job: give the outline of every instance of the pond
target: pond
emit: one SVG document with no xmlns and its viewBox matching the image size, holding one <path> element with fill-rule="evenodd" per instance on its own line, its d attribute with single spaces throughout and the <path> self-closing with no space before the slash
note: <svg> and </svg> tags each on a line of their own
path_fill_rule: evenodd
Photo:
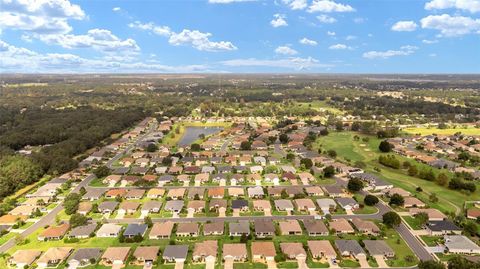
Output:
<svg viewBox="0 0 480 269">
<path fill-rule="evenodd" d="M 224 129 L 221 127 L 197 127 L 191 126 L 189 127 L 185 127 L 185 131 L 183 136 L 178 143 L 179 146 L 187 146 L 191 144 L 198 139 L 201 134 L 208 136 L 222 131 Z"/>
</svg>

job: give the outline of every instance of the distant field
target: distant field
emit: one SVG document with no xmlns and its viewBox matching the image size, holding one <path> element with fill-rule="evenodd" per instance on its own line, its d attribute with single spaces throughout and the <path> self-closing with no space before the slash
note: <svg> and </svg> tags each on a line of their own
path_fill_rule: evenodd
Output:
<svg viewBox="0 0 480 269">
<path fill-rule="evenodd" d="M 410 134 L 431 135 L 429 134 L 447 135 L 451 135 L 456 133 L 459 132 L 466 135 L 480 135 L 480 129 L 478 128 L 471 127 L 467 128 L 455 128 L 441 129 L 435 128 L 422 127 L 418 128 L 406 128 L 402 130 L 405 132 Z"/>
</svg>

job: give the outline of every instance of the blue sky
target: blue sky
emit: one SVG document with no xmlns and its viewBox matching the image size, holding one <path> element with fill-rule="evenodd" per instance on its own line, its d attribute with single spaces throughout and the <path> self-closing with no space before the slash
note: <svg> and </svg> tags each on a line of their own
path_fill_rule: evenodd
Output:
<svg viewBox="0 0 480 269">
<path fill-rule="evenodd" d="M 55 0 L 0 0 L 0 72 L 49 73 L 127 72 L 132 73 L 246 72 L 358 73 L 480 73 L 480 0 L 251 0 L 113 1 L 101 0 L 79 1 Z"/>
</svg>

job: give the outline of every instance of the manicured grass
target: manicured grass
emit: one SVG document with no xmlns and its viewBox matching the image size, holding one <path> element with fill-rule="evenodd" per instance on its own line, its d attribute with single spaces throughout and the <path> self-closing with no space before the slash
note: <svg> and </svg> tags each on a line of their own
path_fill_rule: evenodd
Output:
<svg viewBox="0 0 480 269">
<path fill-rule="evenodd" d="M 328 263 L 324 263 L 320 262 L 312 261 L 309 259 L 307 259 L 307 263 L 306 261 L 308 267 L 311 268 L 329 268 L 329 264 Z"/>
<path fill-rule="evenodd" d="M 421 224 L 416 218 L 409 216 L 403 216 L 403 218 L 409 225 L 413 230 L 420 230 L 422 229 L 422 225 Z"/>
<path fill-rule="evenodd" d="M 459 132 L 466 135 L 477 135 L 480 133 L 480 129 L 479 128 L 469 127 L 460 127 L 460 126 L 456 128 L 439 129 L 435 127 L 429 128 L 429 127 L 407 128 L 403 129 L 404 132 L 411 134 L 429 135 L 433 134 L 444 135 L 452 135 Z"/>
<path fill-rule="evenodd" d="M 17 233 L 9 232 L 9 233 L 4 235 L 0 237 L 0 245 L 2 245 L 9 240 L 13 238 L 17 235 Z"/>
<path fill-rule="evenodd" d="M 360 265 L 357 261 L 349 259 L 343 259 L 339 264 L 340 267 L 360 267 Z"/>
<path fill-rule="evenodd" d="M 289 261 L 285 262 L 281 262 L 277 263 L 277 267 L 280 268 L 298 268 L 298 263 L 295 261 Z"/>
<path fill-rule="evenodd" d="M 234 269 L 244 269 L 255 268 L 260 269 L 267 268 L 267 265 L 262 263 L 258 263 L 247 262 L 243 263 L 234 263 Z"/>
<path fill-rule="evenodd" d="M 431 236 L 424 235 L 420 236 L 423 241 L 424 241 L 427 246 L 433 247 L 439 245 L 444 240 L 440 237 L 436 236 Z"/>
<path fill-rule="evenodd" d="M 389 246 L 393 249 L 396 255 L 394 259 L 387 260 L 387 264 L 392 267 L 408 267 L 417 264 L 417 260 L 415 257 L 413 262 L 407 262 L 405 257 L 409 256 L 416 257 L 415 255 L 405 242 L 395 230 L 391 229 L 385 229 L 386 234 L 384 239 Z"/>
</svg>

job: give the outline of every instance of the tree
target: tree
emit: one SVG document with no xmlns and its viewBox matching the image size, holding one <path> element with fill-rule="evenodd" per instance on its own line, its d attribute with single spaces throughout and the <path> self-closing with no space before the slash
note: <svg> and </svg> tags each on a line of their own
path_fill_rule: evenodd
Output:
<svg viewBox="0 0 480 269">
<path fill-rule="evenodd" d="M 304 166 L 306 169 L 310 169 L 313 165 L 313 161 L 311 159 L 307 158 L 302 158 L 300 162 L 300 164 Z"/>
<path fill-rule="evenodd" d="M 284 133 L 283 133 L 279 135 L 279 141 L 283 144 L 284 144 L 288 143 L 289 139 L 288 135 Z"/>
<path fill-rule="evenodd" d="M 351 192 L 357 192 L 363 189 L 363 182 L 359 179 L 355 178 L 348 180 L 347 189 Z"/>
<path fill-rule="evenodd" d="M 380 142 L 379 146 L 379 150 L 382 152 L 389 152 L 393 149 L 393 145 L 388 142 L 389 141 L 384 140 Z"/>
<path fill-rule="evenodd" d="M 404 198 L 400 194 L 396 193 L 390 197 L 389 205 L 402 206 L 403 206 L 405 201 Z"/>
<path fill-rule="evenodd" d="M 290 152 L 291 153 L 287 153 L 286 158 L 287 160 L 292 161 L 295 159 L 295 154 L 294 154 Z"/>
<path fill-rule="evenodd" d="M 144 217 L 144 221 L 146 225 L 147 223 L 147 225 L 150 229 L 153 225 L 152 219 L 148 216 Z"/>
<path fill-rule="evenodd" d="M 418 169 L 416 165 L 412 165 L 408 168 L 408 172 L 407 172 L 409 176 L 416 176 L 418 172 Z"/>
<path fill-rule="evenodd" d="M 240 147 L 241 150 L 251 150 L 251 142 L 249 141 L 242 141 Z"/>
<path fill-rule="evenodd" d="M 285 189 L 284 188 L 281 192 L 281 198 L 284 199 L 288 199 L 289 197 L 289 196 Z"/>
<path fill-rule="evenodd" d="M 71 216 L 69 222 L 70 226 L 73 228 L 84 225 L 87 223 L 88 219 L 87 217 L 81 214 L 77 213 L 76 213 L 72 215 Z"/>
<path fill-rule="evenodd" d="M 401 218 L 400 217 L 396 212 L 391 211 L 386 213 L 382 216 L 383 223 L 387 226 L 391 228 L 398 226 L 401 222 Z"/>
<path fill-rule="evenodd" d="M 445 269 L 445 267 L 443 263 L 439 261 L 430 260 L 428 261 L 420 261 L 418 265 L 418 268 L 421 269 Z"/>
<path fill-rule="evenodd" d="M 377 204 L 379 202 L 379 198 L 373 195 L 372 195 L 369 194 L 365 196 L 364 201 L 365 205 L 369 206 L 373 206 Z"/>
<path fill-rule="evenodd" d="M 450 258 L 448 262 L 448 269 L 463 269 L 467 268 L 472 269 L 479 269 L 480 267 L 480 263 L 477 262 L 477 263 L 470 261 L 465 258 L 461 256 L 455 256 L 451 258 Z"/>
<path fill-rule="evenodd" d="M 327 136 L 329 133 L 327 129 L 326 128 L 321 130 L 320 131 L 320 135 L 323 136 Z"/>
<path fill-rule="evenodd" d="M 463 226 L 464 233 L 471 236 L 475 236 L 477 233 L 477 228 L 478 228 L 476 223 L 472 221 L 468 221 L 464 223 Z"/>
<path fill-rule="evenodd" d="M 192 143 L 190 147 L 191 151 L 197 152 L 201 150 L 201 146 L 197 143 Z"/>
<path fill-rule="evenodd" d="M 156 152 L 158 150 L 158 146 L 156 144 L 152 143 L 151 143 L 147 145 L 146 151 L 149 152 Z"/>
<path fill-rule="evenodd" d="M 428 222 L 429 218 L 428 214 L 425 212 L 420 212 L 415 215 L 415 218 L 421 226 L 425 225 Z"/>
<path fill-rule="evenodd" d="M 330 165 L 331 166 L 328 166 L 323 169 L 324 177 L 329 178 L 335 175 L 335 171 L 336 172 L 334 167 Z"/>
<path fill-rule="evenodd" d="M 103 165 L 95 169 L 93 172 L 97 178 L 102 178 L 107 176 L 110 175 L 111 171 L 107 166 Z"/>
<path fill-rule="evenodd" d="M 76 193 L 70 193 L 65 199 L 63 205 L 65 209 L 65 213 L 69 215 L 71 215 L 75 213 L 77 211 L 81 198 L 80 194 Z"/>
<path fill-rule="evenodd" d="M 337 154 L 338 153 L 334 150 L 328 150 L 327 152 L 328 156 L 332 158 L 336 158 Z"/>
</svg>

